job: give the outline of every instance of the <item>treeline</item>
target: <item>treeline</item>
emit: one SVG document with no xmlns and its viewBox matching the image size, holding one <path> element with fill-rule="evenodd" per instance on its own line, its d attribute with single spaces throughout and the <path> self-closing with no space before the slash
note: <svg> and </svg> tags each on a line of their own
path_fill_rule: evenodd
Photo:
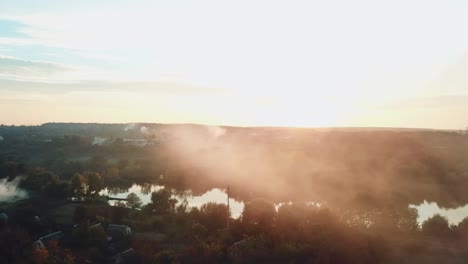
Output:
<svg viewBox="0 0 468 264">
<path fill-rule="evenodd" d="M 418 225 L 416 210 L 411 208 L 371 208 L 356 210 L 348 210 L 301 202 L 290 202 L 276 208 L 272 202 L 262 199 L 257 199 L 246 203 L 240 219 L 230 219 L 227 205 L 210 203 L 197 208 L 188 208 L 186 204 L 177 204 L 171 197 L 171 190 L 163 189 L 152 194 L 151 202 L 139 211 L 130 211 L 122 218 L 122 222 L 132 226 L 137 234 L 148 234 L 155 237 L 162 236 L 162 239 L 152 239 L 145 236 L 134 236 L 134 246 L 140 254 L 143 263 L 438 263 L 441 255 L 449 263 L 462 263 L 467 260 L 468 219 L 463 220 L 458 226 L 450 226 L 446 218 L 437 215 Z"/>
<path fill-rule="evenodd" d="M 414 256 L 426 256 L 426 259 L 443 251 L 448 264 L 455 258 L 466 260 L 466 243 L 468 239 L 468 222 L 465 218 L 459 226 L 450 226 L 445 218 L 437 215 L 418 226 L 414 209 L 389 210 L 391 209 L 345 210 L 300 202 L 294 202 L 283 204 L 276 209 L 272 202 L 262 199 L 257 199 L 246 203 L 243 213 L 239 219 L 230 219 L 227 205 L 210 203 L 197 208 L 189 208 L 185 203 L 177 204 L 171 197 L 173 191 L 164 188 L 153 193 L 150 204 L 142 206 L 138 199 L 119 205 L 125 207 L 112 207 L 105 209 L 95 204 L 84 204 L 76 209 L 74 217 L 80 227 L 72 236 L 70 241 L 52 245 L 38 252 L 30 247 L 34 239 L 27 228 L 32 228 L 31 224 L 15 225 L 13 221 L 6 232 L 0 232 L 1 256 L 14 263 L 78 263 L 83 256 L 97 260 L 104 260 L 100 248 L 105 236 L 90 227 L 95 223 L 119 223 L 131 226 L 133 231 L 132 247 L 137 251 L 137 263 L 315 263 L 320 264 L 357 263 L 437 263 L 437 259 L 421 262 Z M 46 225 L 39 229 L 47 229 Z"/>
<path fill-rule="evenodd" d="M 92 145 L 90 138 L 82 136 L 55 137 L 48 141 L 25 139 L 0 141 L 0 178 L 23 171 L 26 163 L 29 168 L 42 167 L 68 181 L 76 173 L 87 171 L 100 173 L 108 185 L 129 187 L 133 182 L 165 184 L 177 189 L 191 189 L 196 193 L 202 193 L 214 187 L 233 186 L 233 196 L 242 200 L 247 200 L 260 196 L 279 202 L 296 199 L 320 201 L 339 206 L 378 206 L 418 204 L 426 200 L 437 201 L 439 205 L 450 207 L 460 206 L 468 203 L 468 197 L 463 187 L 468 183 L 468 137 L 457 133 L 424 131 L 320 131 L 300 129 L 279 129 L 270 135 L 262 129 L 242 129 L 226 128 L 225 132 L 214 137 L 201 126 L 186 130 L 179 128 L 173 131 L 175 140 L 159 142 L 145 147 L 136 146 L 116 140 L 104 146 Z"/>
</svg>

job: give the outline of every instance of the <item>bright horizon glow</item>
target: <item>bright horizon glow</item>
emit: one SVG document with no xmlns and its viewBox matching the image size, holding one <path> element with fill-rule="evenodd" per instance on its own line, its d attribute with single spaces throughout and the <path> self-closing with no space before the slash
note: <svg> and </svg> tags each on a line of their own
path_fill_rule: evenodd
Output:
<svg viewBox="0 0 468 264">
<path fill-rule="evenodd" d="M 114 123 L 148 122 L 167 123 L 199 123 L 219 125 L 327 127 L 334 126 L 407 127 L 461 129 L 468 123 L 468 35 L 463 33 L 468 26 L 468 3 L 461 1 L 403 1 L 379 2 L 367 0 L 350 1 L 237 1 L 228 3 L 210 0 L 200 1 L 97 1 L 85 0 L 71 5 L 58 1 L 31 1 L 2 2 L 0 10 L 0 124 L 38 124 L 48 122 L 91 122 Z"/>
</svg>

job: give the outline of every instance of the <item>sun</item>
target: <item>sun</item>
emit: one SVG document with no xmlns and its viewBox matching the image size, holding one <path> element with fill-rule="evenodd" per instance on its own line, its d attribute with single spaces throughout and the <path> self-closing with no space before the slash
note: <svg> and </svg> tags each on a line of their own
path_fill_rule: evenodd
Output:
<svg viewBox="0 0 468 264">
<path fill-rule="evenodd" d="M 309 96 L 295 93 L 297 94 L 285 94 L 282 96 L 266 96 L 260 97 L 254 100 L 245 100 L 242 106 L 248 115 L 246 119 L 247 125 L 260 126 L 282 126 L 305 127 L 327 127 L 336 126 L 344 123 L 351 112 L 355 111 L 354 103 L 349 100 L 340 100 L 339 98 L 327 97 L 321 95 Z"/>
</svg>

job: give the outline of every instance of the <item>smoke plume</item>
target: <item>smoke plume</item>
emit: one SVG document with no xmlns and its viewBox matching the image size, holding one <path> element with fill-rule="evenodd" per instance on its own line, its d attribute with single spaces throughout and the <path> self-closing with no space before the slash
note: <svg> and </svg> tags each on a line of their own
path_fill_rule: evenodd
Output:
<svg viewBox="0 0 468 264">
<path fill-rule="evenodd" d="M 1 179 L 0 182 L 0 202 L 10 202 L 23 199 L 28 197 L 27 193 L 23 190 L 18 187 L 19 184 L 22 179 L 20 177 L 16 177 L 15 179 L 11 181 L 7 181 L 7 179 Z"/>
</svg>

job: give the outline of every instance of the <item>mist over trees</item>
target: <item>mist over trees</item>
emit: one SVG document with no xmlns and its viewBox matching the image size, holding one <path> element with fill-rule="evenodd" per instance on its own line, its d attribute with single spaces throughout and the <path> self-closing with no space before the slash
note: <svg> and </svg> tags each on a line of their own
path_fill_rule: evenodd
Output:
<svg viewBox="0 0 468 264">
<path fill-rule="evenodd" d="M 101 240 L 89 234 L 90 223 L 126 223 L 137 232 L 133 246 L 144 263 L 436 263 L 442 259 L 450 259 L 451 263 L 463 263 L 468 230 L 466 219 L 452 227 L 444 217 L 437 215 L 418 225 L 416 210 L 407 206 L 427 200 L 451 208 L 467 204 L 468 196 L 464 188 L 468 178 L 468 137 L 456 132 L 409 130 L 388 130 L 261 128 L 212 127 L 194 125 L 126 124 L 103 125 L 95 124 L 47 124 L 35 127 L 0 127 L 0 135 L 5 138 L 0 143 L 0 178 L 11 180 L 21 176 L 21 187 L 40 199 L 31 199 L 12 215 L 13 222 L 28 235 L 37 238 L 43 230 L 56 230 L 60 225 L 50 207 L 59 205 L 68 197 L 86 197 L 89 201 L 75 210 L 73 221 L 82 224 L 70 247 L 100 247 L 95 242 Z M 187 191 L 196 196 L 214 188 L 225 189 L 229 185 L 231 197 L 246 203 L 240 219 L 231 219 L 227 205 L 210 203 L 192 209 L 185 203 L 179 203 L 172 197 Z M 117 201 L 112 207 L 102 203 L 100 193 L 105 187 L 110 195 L 127 191 L 135 183 L 140 184 L 144 193 L 151 194 L 150 202 L 145 205 L 135 193 L 130 193 L 124 201 Z M 43 252 L 27 253 L 43 263 L 53 259 L 70 260 L 70 253 L 52 248 L 47 254 Z M 3 250 L 9 261 L 19 258 L 18 251 Z M 23 232 L 11 229 L 3 235 L 6 240 Z M 47 215 L 39 223 L 32 220 L 37 215 Z M 152 241 L 145 233 L 162 240 Z M 154 190 L 152 184 L 164 187 Z"/>
<path fill-rule="evenodd" d="M 418 204 L 426 200 L 436 201 L 440 206 L 453 207 L 467 203 L 468 197 L 463 187 L 467 182 L 468 136 L 453 132 L 410 130 L 365 130 L 339 129 L 331 130 L 279 128 L 260 128 L 210 127 L 194 125 L 124 124 L 103 125 L 99 124 L 61 124 L 57 123 L 33 127 L 0 126 L 0 134 L 5 138 L 0 149 L 0 175 L 5 178 L 27 173 L 24 163 L 31 169 L 41 167 L 65 180 L 72 178 L 75 173 L 96 173 L 106 186 L 130 186 L 133 182 L 146 183 L 158 183 L 182 190 L 190 188 L 194 194 L 202 193 L 214 187 L 233 186 L 233 196 L 242 200 L 264 197 L 279 202 L 291 200 L 306 200 L 326 203 L 334 206 L 359 208 L 403 206 Z M 129 138 L 148 140 L 147 145 L 139 146 L 123 141 Z M 92 144 L 95 136 L 108 138 L 107 144 Z M 51 178 L 39 181 L 50 183 L 55 180 Z M 89 190 L 95 194 L 98 190 Z M 32 181 L 40 179 L 40 175 Z"/>
</svg>

